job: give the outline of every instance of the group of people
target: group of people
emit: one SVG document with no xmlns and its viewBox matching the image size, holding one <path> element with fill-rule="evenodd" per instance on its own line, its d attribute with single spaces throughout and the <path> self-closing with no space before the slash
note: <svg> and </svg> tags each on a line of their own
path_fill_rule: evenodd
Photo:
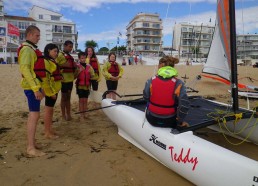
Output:
<svg viewBox="0 0 258 186">
<path fill-rule="evenodd" d="M 40 115 L 40 103 L 43 98 L 45 98 L 44 119 L 45 137 L 49 139 L 55 139 L 59 137 L 52 128 L 52 123 L 54 111 L 54 107 L 60 90 L 61 90 L 61 110 L 63 120 L 69 121 L 72 119 L 71 114 L 71 95 L 75 78 L 76 92 L 79 98 L 79 111 L 81 112 L 80 119 L 85 120 L 86 116 L 83 112 L 87 110 L 88 97 L 90 93 L 90 89 L 97 92 L 99 82 L 101 79 L 101 73 L 103 74 L 106 80 L 107 89 L 115 92 L 117 88 L 119 78 L 121 78 L 123 74 L 123 69 L 116 61 L 116 57 L 115 53 L 109 53 L 108 62 L 104 64 L 103 69 L 101 69 L 93 47 L 87 47 L 85 51 L 78 54 L 79 62 L 76 63 L 70 53 L 73 49 L 73 42 L 69 40 L 65 41 L 62 52 L 55 44 L 50 43 L 45 46 L 43 54 L 38 48 L 37 45 L 40 39 L 40 29 L 34 25 L 30 25 L 25 32 L 26 41 L 22 43 L 18 50 L 18 59 L 20 71 L 22 75 L 21 85 L 28 100 L 29 113 L 27 123 L 27 154 L 34 157 L 46 155 L 41 151 L 40 151 L 35 139 L 36 128 Z M 111 92 L 108 96 L 113 99 L 115 99 L 115 94 Z"/>
<path fill-rule="evenodd" d="M 36 128 L 40 115 L 40 102 L 45 97 L 44 119 L 45 133 L 45 137 L 51 139 L 55 139 L 59 137 L 52 128 L 52 123 L 54 111 L 54 107 L 60 90 L 61 90 L 61 110 L 63 120 L 69 121 L 72 119 L 71 114 L 71 94 L 75 78 L 76 92 L 79 98 L 79 105 L 80 119 L 83 120 L 87 119 L 86 115 L 88 98 L 91 89 L 97 92 L 102 73 L 105 78 L 107 88 L 110 92 L 107 97 L 115 100 L 116 96 L 115 92 L 118 86 L 118 81 L 123 75 L 123 68 L 116 61 L 116 54 L 111 52 L 108 56 L 108 60 L 101 69 L 93 47 L 87 47 L 84 52 L 78 53 L 79 62 L 76 63 L 70 53 L 73 49 L 73 43 L 70 41 L 65 41 L 62 52 L 55 44 L 50 43 L 45 46 L 43 54 L 38 48 L 37 44 L 40 39 L 40 31 L 38 27 L 32 25 L 27 28 L 25 33 L 26 41 L 22 43 L 18 50 L 18 60 L 22 77 L 21 85 L 27 98 L 28 102 L 29 112 L 27 124 L 27 154 L 31 156 L 42 156 L 46 154 L 40 150 L 35 140 Z M 189 125 L 184 121 L 189 108 L 189 103 L 184 84 L 181 80 L 177 78 L 178 72 L 173 66 L 179 62 L 177 58 L 166 56 L 159 60 L 158 73 L 153 77 L 147 81 L 143 92 L 143 96 L 147 101 L 146 118 L 151 125 L 158 127 L 169 127 L 174 128 L 178 126 L 184 127 Z"/>
</svg>

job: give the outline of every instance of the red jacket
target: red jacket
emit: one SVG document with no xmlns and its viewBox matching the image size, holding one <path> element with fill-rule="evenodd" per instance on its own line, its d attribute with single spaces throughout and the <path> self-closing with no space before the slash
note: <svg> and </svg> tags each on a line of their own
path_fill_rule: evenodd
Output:
<svg viewBox="0 0 258 186">
<path fill-rule="evenodd" d="M 80 70 L 80 73 L 79 73 L 77 78 L 76 85 L 83 86 L 89 86 L 90 84 L 90 65 L 86 65 L 86 68 L 81 65 L 80 63 L 78 66 Z"/>
<path fill-rule="evenodd" d="M 148 109 L 153 113 L 160 115 L 171 115 L 175 114 L 176 110 L 175 103 L 175 97 L 174 95 L 176 83 L 176 78 L 168 79 L 162 79 L 157 76 L 152 80 L 152 81 L 150 89 L 151 94 L 150 97 L 150 103 Z M 162 95 L 161 93 L 162 91 Z"/>
</svg>

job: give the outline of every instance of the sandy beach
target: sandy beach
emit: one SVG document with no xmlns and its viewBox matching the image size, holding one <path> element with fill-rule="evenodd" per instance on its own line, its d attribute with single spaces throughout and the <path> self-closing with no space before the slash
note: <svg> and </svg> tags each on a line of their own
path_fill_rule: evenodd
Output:
<svg viewBox="0 0 258 186">
<path fill-rule="evenodd" d="M 27 101 L 22 89 L 19 84 L 21 79 L 18 65 L 0 65 L 0 94 L 1 98 L 0 105 L 0 181 L 2 186 L 35 185 L 63 185 L 67 186 L 80 185 L 99 186 L 103 185 L 108 186 L 151 186 L 160 185 L 164 186 L 173 185 L 180 185 L 187 186 L 194 185 L 182 177 L 164 166 L 125 140 L 117 134 L 117 128 L 105 115 L 101 110 L 94 111 L 88 113 L 88 121 L 81 123 L 78 119 L 79 115 L 73 114 L 78 111 L 78 98 L 74 89 L 72 96 L 72 114 L 73 120 L 69 122 L 61 121 L 60 106 L 60 93 L 55 107 L 54 120 L 54 128 L 60 137 L 55 140 L 44 139 L 43 131 L 44 99 L 41 104 L 41 117 L 38 125 L 36 137 L 38 143 L 42 144 L 42 150 L 48 155 L 37 158 L 30 158 L 26 156 L 26 124 L 28 112 Z M 188 66 L 178 65 L 179 78 L 187 77 L 186 83 L 194 85 L 194 89 L 199 91 L 198 95 L 208 97 L 212 97 L 218 101 L 228 102 L 230 98 L 228 91 L 228 86 L 209 79 L 203 79 L 196 82 L 196 76 L 200 74 L 203 65 Z M 155 66 L 134 65 L 132 66 L 124 66 L 125 73 L 118 86 L 118 93 L 122 95 L 127 94 L 141 94 L 146 80 L 155 74 L 157 70 Z M 210 141 L 258 161 L 258 146 L 246 142 L 241 145 L 236 146 L 228 143 L 222 135 L 217 133 L 213 133 L 204 129 L 207 133 L 199 136 Z M 257 77 L 258 69 L 250 67 L 239 67 L 239 82 L 258 86 L 258 82 Z M 105 79 L 101 80 L 98 94 L 102 94 L 106 89 Z M 250 109 L 258 105 L 258 100 L 250 100 Z M 89 104 L 89 110 L 95 105 L 100 107 L 100 103 L 96 103 L 91 100 Z M 240 106 L 247 107 L 245 99 L 240 99 Z M 232 143 L 240 142 L 237 139 L 229 138 Z"/>
</svg>

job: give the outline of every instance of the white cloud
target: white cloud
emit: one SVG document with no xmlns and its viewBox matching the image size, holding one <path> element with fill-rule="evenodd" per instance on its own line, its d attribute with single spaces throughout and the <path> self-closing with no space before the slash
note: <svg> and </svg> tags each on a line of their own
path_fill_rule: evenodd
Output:
<svg viewBox="0 0 258 186">
<path fill-rule="evenodd" d="M 6 0 L 4 3 L 5 7 L 9 10 L 20 10 L 18 9 L 26 10 L 33 5 L 37 5 L 38 6 L 56 11 L 60 11 L 60 9 L 65 8 L 70 8 L 75 11 L 84 12 L 84 13 L 89 11 L 90 9 L 94 8 L 98 8 L 102 6 L 103 4 L 108 5 L 106 4 L 123 3 L 136 3 L 145 2 L 166 3 L 187 2 L 197 3 L 198 2 L 209 2 L 216 3 L 216 0 L 53 0 L 17 0 Z M 107 8 L 111 8 L 109 7 L 107 6 Z"/>
</svg>

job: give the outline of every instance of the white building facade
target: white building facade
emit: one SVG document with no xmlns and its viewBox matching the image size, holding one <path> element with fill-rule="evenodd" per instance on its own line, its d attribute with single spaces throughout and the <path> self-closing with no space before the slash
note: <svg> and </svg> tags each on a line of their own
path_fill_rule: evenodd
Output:
<svg viewBox="0 0 258 186">
<path fill-rule="evenodd" d="M 0 50 L 0 57 L 2 56 L 6 60 L 12 62 L 17 62 L 17 49 L 20 44 L 25 41 L 25 32 L 26 28 L 30 25 L 35 25 L 40 29 L 41 33 L 40 40 L 38 44 L 37 44 L 40 50 L 43 51 L 47 43 L 53 43 L 57 45 L 61 50 L 63 47 L 63 43 L 67 40 L 71 40 L 74 44 L 74 51 L 77 50 L 78 43 L 77 42 L 78 34 L 76 30 L 76 25 L 75 23 L 62 20 L 62 14 L 57 13 L 37 6 L 33 6 L 29 11 L 29 16 L 27 17 L 16 16 L 8 15 L 4 14 L 4 9 L 2 1 L 0 0 L 0 29 L 1 25 L 5 25 L 7 30 L 7 25 L 10 24 L 18 28 L 19 30 L 19 37 L 12 36 L 8 36 L 8 34 L 5 36 L 7 48 L 6 51 Z M 1 34 L 0 36 L 0 47 L 1 45 Z"/>
<path fill-rule="evenodd" d="M 208 54 L 213 36 L 215 26 L 206 25 L 200 24 L 202 25 L 195 25 L 187 23 L 180 23 L 175 25 L 173 29 L 173 45 L 172 45 L 174 50 L 178 50 L 180 56 L 182 57 L 191 58 L 195 58 L 197 57 L 202 58 L 206 58 Z"/>
<path fill-rule="evenodd" d="M 160 19 L 158 14 L 140 13 L 134 17 L 126 27 L 127 33 L 126 32 L 127 38 L 127 50 L 130 51 L 140 52 L 144 54 L 162 52 L 162 24 L 162 20 Z"/>
<path fill-rule="evenodd" d="M 245 35 L 237 35 L 237 57 L 240 59 L 244 59 L 249 58 L 254 59 L 258 59 L 258 34 L 247 34 Z"/>
</svg>

